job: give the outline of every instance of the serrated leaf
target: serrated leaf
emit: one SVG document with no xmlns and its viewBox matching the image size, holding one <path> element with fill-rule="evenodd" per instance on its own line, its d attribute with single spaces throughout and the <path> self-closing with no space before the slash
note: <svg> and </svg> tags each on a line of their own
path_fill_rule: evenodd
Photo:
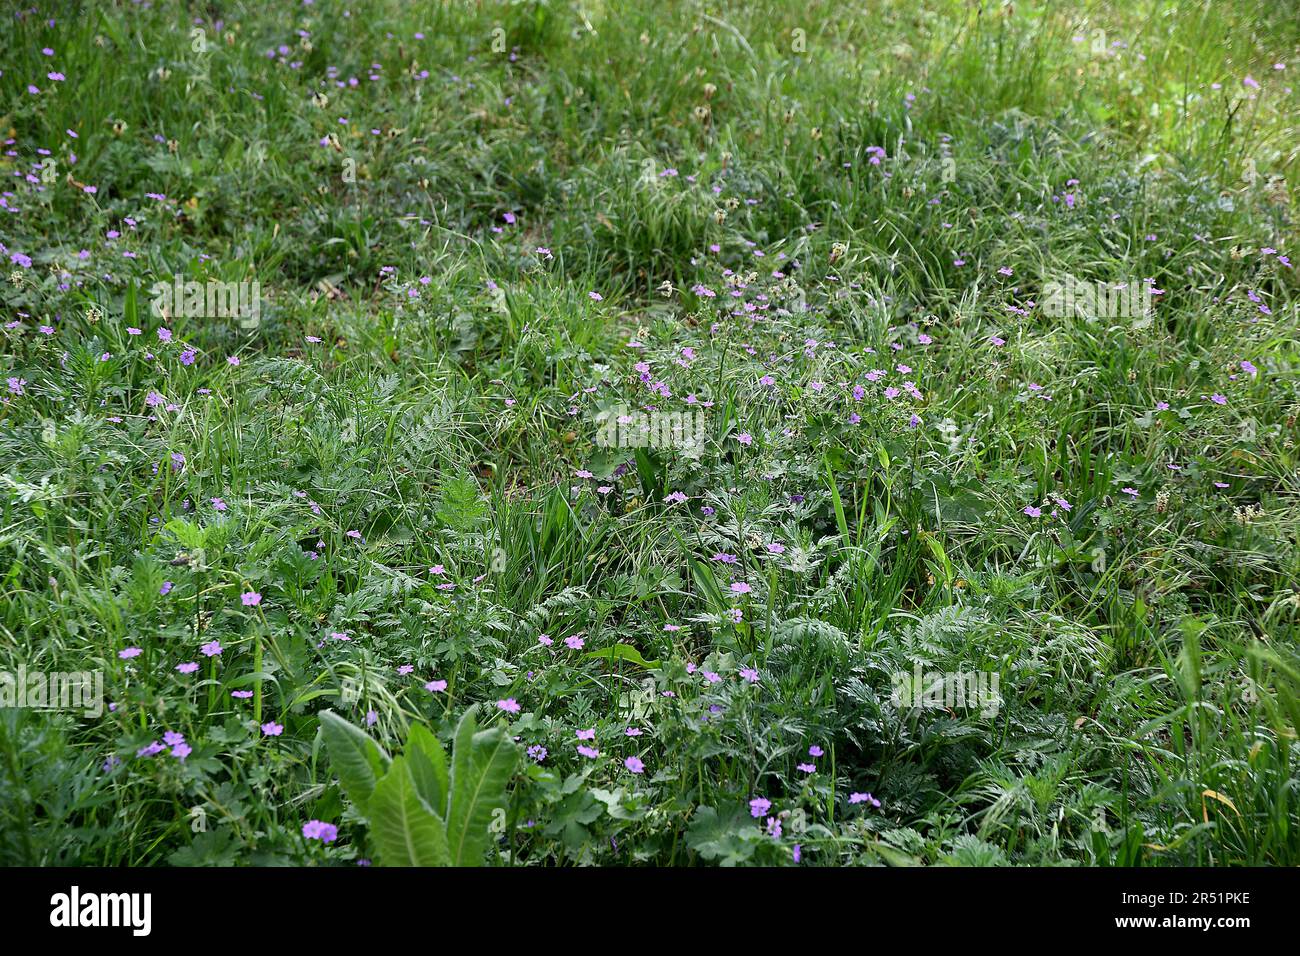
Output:
<svg viewBox="0 0 1300 956">
<path fill-rule="evenodd" d="M 206 530 L 179 518 L 171 518 L 164 527 L 175 539 L 182 548 L 189 549 L 202 548 L 207 537 Z"/>
<path fill-rule="evenodd" d="M 707 861 L 720 861 L 723 866 L 734 866 L 748 861 L 757 849 L 759 834 L 758 829 L 752 826 L 741 811 L 734 808 L 725 817 L 712 807 L 702 806 L 696 809 L 687 830 L 686 845 Z"/>
</svg>

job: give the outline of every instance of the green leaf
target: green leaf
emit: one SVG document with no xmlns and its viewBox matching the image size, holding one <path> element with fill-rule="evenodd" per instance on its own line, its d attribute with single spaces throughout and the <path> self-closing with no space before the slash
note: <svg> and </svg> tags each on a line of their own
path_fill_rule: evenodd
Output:
<svg viewBox="0 0 1300 956">
<path fill-rule="evenodd" d="M 694 812 L 687 830 L 686 845 L 707 861 L 720 861 L 722 866 L 733 866 L 747 862 L 755 853 L 760 839 L 766 839 L 758 828 L 753 826 L 740 810 L 734 809 L 724 817 L 714 807 L 700 806 Z"/>
<path fill-rule="evenodd" d="M 207 537 L 206 529 L 190 523 L 181 518 L 171 518 L 164 527 L 175 539 L 182 548 L 189 549 L 203 548 Z"/>
<path fill-rule="evenodd" d="M 723 595 L 711 569 L 702 562 L 694 558 L 688 558 L 688 566 L 691 572 L 692 579 L 709 607 L 718 613 L 724 613 L 728 606 L 728 602 Z"/>
<path fill-rule="evenodd" d="M 517 747 L 502 727 L 476 732 L 475 708 L 470 707 L 464 714 L 456 730 L 452 760 L 451 795 L 447 826 L 447 833 L 453 864 L 459 866 L 481 866 L 488 845 L 489 829 L 495 811 L 504 809 L 507 787 L 517 759 Z"/>
<path fill-rule="evenodd" d="M 447 475 L 440 485 L 437 502 L 437 517 L 440 522 L 450 528 L 459 532 L 464 532 L 470 530 L 480 523 L 488 508 L 482 499 L 479 485 L 469 475 Z"/>
<path fill-rule="evenodd" d="M 612 647 L 591 651 L 584 655 L 582 659 L 597 659 L 608 660 L 612 663 L 617 659 L 632 663 L 644 668 L 657 668 L 660 664 L 659 660 L 646 661 L 637 649 L 631 645 L 623 643 L 616 643 Z"/>
<path fill-rule="evenodd" d="M 449 770 L 446 751 L 433 733 L 421 724 L 413 724 L 409 731 L 404 750 L 417 791 L 423 800 L 437 812 L 445 815 L 447 811 Z"/>
<path fill-rule="evenodd" d="M 191 843 L 172 852 L 167 859 L 170 864 L 179 867 L 199 867 L 203 866 L 224 867 L 233 867 L 239 862 L 240 847 L 233 841 L 233 834 L 228 828 L 220 827 L 213 830 L 195 834 Z"/>
<path fill-rule="evenodd" d="M 370 802 L 371 836 L 378 850 L 380 863 L 386 866 L 449 866 L 451 862 L 444 821 L 419 797 L 406 757 L 399 756 L 393 759 L 388 771 L 376 784 Z"/>
<path fill-rule="evenodd" d="M 824 458 L 824 462 L 826 470 L 825 476 L 826 482 L 830 491 L 838 530 L 846 545 L 850 540 L 848 523 L 836 480 L 835 475 L 828 458 Z"/>
<path fill-rule="evenodd" d="M 664 486 L 664 470 L 658 461 L 658 456 L 643 448 L 637 448 L 634 452 L 636 470 L 644 493 L 649 500 L 657 500 L 662 497 Z"/>
<path fill-rule="evenodd" d="M 908 867 L 921 865 L 917 858 L 883 842 L 878 841 L 864 844 L 863 849 L 875 855 L 887 865 L 895 867 Z"/>
<path fill-rule="evenodd" d="M 138 307 L 136 283 L 133 280 L 129 282 L 126 293 L 123 310 L 123 321 L 128 325 L 133 326 L 137 324 L 138 320 Z"/>
<path fill-rule="evenodd" d="M 389 766 L 389 757 L 369 735 L 333 712 L 328 710 L 321 713 L 321 727 L 331 767 L 338 776 L 344 792 L 363 815 L 369 815 L 367 807 L 378 780 Z"/>
</svg>

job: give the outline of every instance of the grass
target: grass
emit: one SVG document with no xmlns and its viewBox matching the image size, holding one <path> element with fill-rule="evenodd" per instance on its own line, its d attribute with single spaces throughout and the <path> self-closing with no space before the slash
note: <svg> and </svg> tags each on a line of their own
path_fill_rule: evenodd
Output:
<svg viewBox="0 0 1300 956">
<path fill-rule="evenodd" d="M 418 769 L 446 748 L 463 778 L 481 742 L 516 741 L 515 765 L 459 832 L 493 865 L 1295 865 L 1300 862 L 1297 757 L 1300 609 L 1300 360 L 1294 256 L 1300 22 L 1275 3 L 701 3 L 317 3 L 283 10 L 260 4 L 41 4 L 0 31 L 0 130 L 5 136 L 3 377 L 9 382 L 0 412 L 0 673 L 99 672 L 108 706 L 100 715 L 0 706 L 0 861 L 11 864 L 176 865 L 395 862 L 392 835 L 321 728 L 324 710 L 343 715 L 411 777 L 380 788 L 396 805 L 434 813 L 449 790 Z M 699 447 L 603 447 L 601 414 L 699 412 Z M 153 305 L 155 282 L 258 282 L 259 321 Z M 1143 310 L 1052 309 L 1052 289 L 1072 281 L 1140 288 Z M 981 700 L 908 707 L 906 675 L 982 676 Z"/>
</svg>

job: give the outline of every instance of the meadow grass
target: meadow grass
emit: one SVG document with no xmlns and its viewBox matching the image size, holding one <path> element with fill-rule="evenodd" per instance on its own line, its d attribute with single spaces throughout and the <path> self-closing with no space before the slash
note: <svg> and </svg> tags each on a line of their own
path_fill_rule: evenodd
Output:
<svg viewBox="0 0 1300 956">
<path fill-rule="evenodd" d="M 0 419 L 0 674 L 101 671 L 107 703 L 102 716 L 0 705 L 0 863 L 149 865 L 398 863 L 364 776 L 401 749 L 400 779 L 376 792 L 468 833 L 468 861 L 502 865 L 1295 865 L 1300 862 L 1296 727 L 1300 725 L 1300 495 L 1296 234 L 1300 21 L 1281 3 L 743 2 L 399 2 L 194 5 L 161 0 L 25 7 L 0 29 L 4 393 Z M 257 285 L 258 309 L 244 315 L 158 294 L 179 281 Z M 475 766 L 501 788 L 493 808 L 457 809 L 454 783 Z M 648 442 L 635 431 L 639 416 L 685 415 L 696 441 Z M 475 756 L 515 741 L 511 773 Z M 623 415 L 623 441 L 599 436 Z"/>
</svg>

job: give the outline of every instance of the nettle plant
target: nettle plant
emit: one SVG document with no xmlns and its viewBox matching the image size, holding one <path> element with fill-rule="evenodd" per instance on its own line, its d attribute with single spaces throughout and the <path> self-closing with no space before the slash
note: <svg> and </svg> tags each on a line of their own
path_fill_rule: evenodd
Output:
<svg viewBox="0 0 1300 956">
<path fill-rule="evenodd" d="M 401 755 L 391 756 L 367 733 L 331 711 L 321 713 L 321 730 L 329 760 L 349 800 L 369 824 L 369 840 L 380 866 L 483 866 L 491 835 L 504 824 L 507 789 L 518 760 L 518 747 L 503 727 L 479 728 L 475 707 L 468 708 L 455 729 L 451 758 L 435 735 L 421 724 L 411 724 Z"/>
</svg>

